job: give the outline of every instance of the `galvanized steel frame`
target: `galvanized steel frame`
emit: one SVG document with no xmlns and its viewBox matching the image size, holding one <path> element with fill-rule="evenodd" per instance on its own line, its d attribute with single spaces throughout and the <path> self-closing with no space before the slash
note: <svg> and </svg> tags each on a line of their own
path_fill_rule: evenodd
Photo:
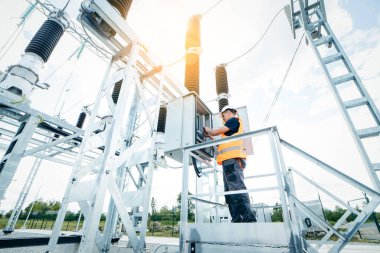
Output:
<svg viewBox="0 0 380 253">
<path fill-rule="evenodd" d="M 278 190 L 280 195 L 282 209 L 283 213 L 284 223 L 289 241 L 289 247 L 292 252 L 303 252 L 303 250 L 310 252 L 319 252 L 320 248 L 328 241 L 333 234 L 337 235 L 341 239 L 335 243 L 328 253 L 335 253 L 340 252 L 371 214 L 380 205 L 380 193 L 370 188 L 302 150 L 280 138 L 276 127 L 272 127 L 250 132 L 204 143 L 185 147 L 182 150 L 184 155 L 183 159 L 182 190 L 181 199 L 185 200 L 189 199 L 196 200 L 211 196 L 217 196 L 258 191 Z M 274 164 L 277 186 L 264 188 L 203 194 L 199 194 L 188 196 L 189 182 L 189 159 L 192 151 L 209 147 L 236 140 L 244 139 L 250 137 L 258 136 L 260 135 L 268 135 Z M 338 178 L 360 191 L 367 193 L 372 198 L 362 211 L 352 210 L 350 207 L 334 226 L 332 226 L 315 214 L 297 198 L 296 189 L 294 183 L 292 171 L 320 190 L 343 206 L 347 206 L 340 198 L 310 179 L 305 175 L 294 169 L 286 170 L 285 160 L 282 154 L 282 146 L 305 159 L 313 163 L 333 176 Z M 301 212 L 307 214 L 313 221 L 326 231 L 326 235 L 320 241 L 316 246 L 313 246 L 302 237 L 302 224 L 299 214 Z M 180 252 L 188 252 L 189 248 L 189 244 L 187 231 L 188 211 L 188 201 L 182 201 L 181 206 L 180 250 Z M 358 215 L 348 230 L 344 233 L 337 230 L 352 212 Z M 273 176 L 273 172 L 265 175 Z M 216 204 L 211 201 L 210 204 Z M 238 248 L 236 252 L 240 252 Z"/>
</svg>

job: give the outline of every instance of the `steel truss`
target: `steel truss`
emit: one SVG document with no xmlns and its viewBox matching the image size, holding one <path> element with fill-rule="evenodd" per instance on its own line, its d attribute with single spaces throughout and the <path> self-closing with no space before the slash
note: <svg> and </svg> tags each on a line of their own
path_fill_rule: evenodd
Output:
<svg viewBox="0 0 380 253">
<path fill-rule="evenodd" d="M 332 30 L 328 22 L 324 4 L 324 0 L 317 1 L 311 4 L 306 0 L 299 0 L 299 10 L 295 11 L 295 1 L 291 0 L 291 5 L 286 7 L 287 12 L 290 19 L 292 29 L 295 38 L 295 31 L 302 26 L 306 34 L 307 39 L 311 46 L 321 66 L 328 81 L 329 86 L 335 98 L 341 112 L 345 120 L 362 159 L 363 163 L 375 189 L 380 192 L 380 179 L 379 181 L 380 164 L 375 162 L 376 158 L 369 156 L 368 147 L 365 146 L 365 141 L 372 139 L 379 145 L 380 123 L 380 113 L 373 100 L 366 89 L 344 50 Z M 367 115 L 372 119 L 373 124 L 359 130 L 352 114 L 355 109 L 362 109 L 365 115 Z M 355 89 L 359 95 L 355 99 L 345 100 L 342 95 L 342 87 L 349 87 Z M 334 67 L 341 67 L 345 69 L 345 73 L 337 76 L 334 72 Z"/>
<path fill-rule="evenodd" d="M 22 157 L 33 156 L 37 158 L 32 167 L 27 180 L 20 194 L 7 225 L 4 231 L 8 233 L 13 231 L 22 207 L 29 192 L 42 161 L 47 160 L 74 167 L 81 171 L 76 174 L 76 178 L 82 178 L 88 173 L 97 173 L 99 169 L 99 164 L 102 160 L 105 147 L 98 143 L 104 144 L 107 135 L 104 131 L 90 138 L 85 154 L 80 155 L 81 162 L 77 163 L 84 131 L 61 120 L 47 115 L 31 108 L 19 97 L 5 90 L 1 90 L 0 98 L 1 129 L 0 148 L 7 149 L 6 154 L 1 161 L 2 165 L 1 184 L 0 192 L 2 197 L 7 188 Z M 150 54 L 148 55 L 145 48 L 134 33 L 123 20 L 118 19 L 116 25 L 124 28 L 118 30 L 125 42 L 107 42 L 106 38 L 102 42 L 110 47 L 110 56 L 103 55 L 104 59 L 112 57 L 109 67 L 120 66 L 125 64 L 129 58 L 124 56 L 129 54 L 134 40 L 138 44 L 139 49 L 136 58 L 135 63 L 132 67 L 135 77 L 133 82 L 139 83 L 136 87 L 140 95 L 133 100 L 135 118 L 143 118 L 141 111 L 147 111 L 160 102 L 156 95 L 161 93 L 163 100 L 169 100 L 184 93 L 168 74 L 161 76 L 165 79 L 158 78 L 154 75 L 162 70 Z M 105 49 L 93 43 L 91 38 L 72 21 L 67 32 L 79 41 L 94 50 L 99 54 L 104 53 Z M 130 166 L 124 170 L 120 170 L 121 177 L 126 170 L 133 181 L 138 182 L 138 188 L 145 188 L 144 172 L 147 164 L 136 166 Z M 144 123 L 140 124 L 131 117 L 128 129 L 130 135 L 126 137 L 130 143 L 136 142 L 136 146 L 143 141 L 136 141 L 137 133 L 133 129 L 144 129 Z M 47 16 L 56 8 L 47 1 L 35 1 L 32 8 L 36 8 Z M 117 216 L 114 205 L 110 202 L 110 211 L 113 222 L 109 223 L 107 218 L 106 232 L 108 235 L 107 241 L 113 233 Z M 110 90 L 104 95 L 109 103 L 110 109 L 113 113 L 115 106 L 111 102 Z M 139 209 L 135 209 L 135 225 L 140 216 L 148 216 Z M 154 123 L 150 112 L 145 117 L 153 129 Z M 135 168 L 139 173 L 141 179 L 134 179 L 132 172 Z M 102 83 L 107 83 L 109 89 L 112 85 L 109 79 Z M 110 15 L 117 16 L 112 8 Z M 107 69 L 107 77 L 112 69 Z M 119 156 L 121 151 L 117 151 L 115 155 Z M 143 159 L 135 156 L 131 159 Z M 122 179 L 118 184 L 123 186 Z M 128 156 L 123 158 L 129 160 Z M 144 154 L 144 159 L 148 156 Z"/>
<path fill-rule="evenodd" d="M 207 203 L 215 207 L 223 204 L 216 197 L 230 194 L 274 191 L 278 191 L 284 219 L 283 227 L 279 227 L 277 223 L 257 223 L 235 224 L 222 224 L 215 220 L 208 224 L 198 220 L 195 224 L 188 224 L 188 201 L 181 201 L 181 223 L 180 252 L 189 252 L 190 247 L 196 251 L 200 248 L 204 252 L 212 252 L 210 245 L 231 252 L 266 252 L 269 248 L 276 252 L 281 249 L 288 248 L 289 252 L 326 252 L 321 249 L 333 235 L 339 238 L 328 252 L 331 253 L 340 252 L 380 203 L 380 193 L 359 182 L 302 150 L 280 138 L 276 127 L 271 127 L 201 144 L 184 147 L 182 192 L 181 200 L 194 200 L 203 203 Z M 189 183 L 189 158 L 194 156 L 193 151 L 232 141 L 255 137 L 265 135 L 269 138 L 275 174 L 271 173 L 262 176 L 276 176 L 276 186 L 226 192 L 220 191 L 188 195 Z M 360 211 L 349 206 L 347 202 L 299 171 L 286 165 L 282 150 L 283 147 L 316 165 L 331 176 L 344 182 L 358 190 L 371 196 L 371 200 Z M 293 178 L 294 173 L 318 189 L 338 204 L 348 209 L 335 225 L 331 226 L 327 221 L 321 218 L 305 205 L 297 196 Z M 316 245 L 311 245 L 302 234 L 303 225 L 299 213 L 303 213 L 310 217 L 312 222 L 317 225 L 327 233 Z M 356 217 L 345 233 L 338 230 L 352 212 Z M 286 245 L 275 237 L 278 230 L 283 231 L 286 235 Z M 238 239 L 234 240 L 231 231 L 238 235 Z M 203 163 L 211 168 L 211 164 Z M 206 170 L 205 176 L 211 172 Z M 262 234 L 268 235 L 264 239 Z M 212 172 L 217 173 L 217 168 Z M 231 238 L 227 242 L 226 238 Z M 268 224 L 265 228 L 264 224 Z"/>
<path fill-rule="evenodd" d="M 6 226 L 3 230 L 8 233 L 13 231 L 23 205 L 42 161 L 47 160 L 70 166 L 74 163 L 79 146 L 82 140 L 83 130 L 71 125 L 64 121 L 31 108 L 26 104 L 20 102 L 20 98 L 4 90 L 0 90 L 0 123 L 1 127 L 0 132 L 0 141 L 1 149 L 6 150 L 1 160 L 0 189 L 0 195 L 3 197 L 7 189 L 22 158 L 29 157 L 35 157 L 36 159 L 21 192 Z M 102 150 L 96 150 L 86 155 L 83 165 L 89 164 L 101 154 Z"/>
</svg>

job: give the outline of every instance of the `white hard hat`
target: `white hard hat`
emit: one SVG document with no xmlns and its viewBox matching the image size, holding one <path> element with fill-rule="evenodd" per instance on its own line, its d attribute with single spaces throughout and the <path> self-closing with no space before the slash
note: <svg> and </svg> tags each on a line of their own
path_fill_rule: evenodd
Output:
<svg viewBox="0 0 380 253">
<path fill-rule="evenodd" d="M 233 110 L 237 112 L 237 109 L 233 106 L 229 105 L 225 105 L 227 106 L 224 106 L 220 112 L 221 113 L 222 113 L 229 109 L 232 110 Z"/>
</svg>

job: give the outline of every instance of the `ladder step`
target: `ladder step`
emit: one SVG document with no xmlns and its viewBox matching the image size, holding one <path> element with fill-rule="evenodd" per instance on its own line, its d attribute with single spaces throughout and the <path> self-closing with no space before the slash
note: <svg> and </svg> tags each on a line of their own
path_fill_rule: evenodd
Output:
<svg viewBox="0 0 380 253">
<path fill-rule="evenodd" d="M 380 163 L 374 163 L 373 166 L 374 171 L 380 171 Z"/>
<path fill-rule="evenodd" d="M 344 105 L 346 109 L 348 109 L 360 106 L 366 105 L 368 102 L 368 100 L 364 97 L 361 98 L 350 100 L 346 102 L 344 102 Z"/>
<path fill-rule="evenodd" d="M 336 53 L 336 54 L 331 55 L 324 58 L 321 60 L 326 64 L 328 64 L 342 59 L 343 57 L 344 56 L 340 53 Z"/>
<path fill-rule="evenodd" d="M 309 27 L 310 29 L 314 29 L 320 27 L 323 23 L 324 21 L 322 19 L 318 19 L 318 20 L 309 24 Z"/>
<path fill-rule="evenodd" d="M 330 43 L 332 40 L 332 36 L 328 35 L 329 36 L 324 36 L 319 39 L 315 40 L 314 41 L 314 42 L 317 47 L 322 45 Z"/>
<path fill-rule="evenodd" d="M 335 85 L 336 85 L 347 82 L 353 80 L 354 80 L 355 76 L 351 73 L 350 73 L 343 75 L 332 79 Z"/>
<path fill-rule="evenodd" d="M 373 127 L 365 129 L 358 130 L 357 133 L 358 134 L 360 138 L 365 138 L 372 137 L 380 135 L 380 127 L 378 126 L 374 127 Z"/>
</svg>

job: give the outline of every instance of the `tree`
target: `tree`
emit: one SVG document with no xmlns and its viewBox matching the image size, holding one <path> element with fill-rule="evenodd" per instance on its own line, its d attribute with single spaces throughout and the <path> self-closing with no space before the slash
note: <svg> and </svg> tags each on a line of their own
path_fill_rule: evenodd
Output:
<svg viewBox="0 0 380 253">
<path fill-rule="evenodd" d="M 153 196 L 151 202 L 152 214 L 154 213 L 157 213 L 157 205 L 156 201 L 154 197 Z"/>
<path fill-rule="evenodd" d="M 271 218 L 272 218 L 272 222 L 283 222 L 282 209 L 282 207 L 278 206 L 280 204 L 276 203 L 276 207 L 273 208 L 273 210 Z"/>
<path fill-rule="evenodd" d="M 195 219 L 195 205 L 193 201 L 188 200 L 188 219 L 192 221 L 196 220 Z M 180 192 L 177 196 L 177 206 L 178 210 L 181 210 L 181 194 Z M 192 193 L 188 192 L 188 195 L 192 195 Z"/>
</svg>

